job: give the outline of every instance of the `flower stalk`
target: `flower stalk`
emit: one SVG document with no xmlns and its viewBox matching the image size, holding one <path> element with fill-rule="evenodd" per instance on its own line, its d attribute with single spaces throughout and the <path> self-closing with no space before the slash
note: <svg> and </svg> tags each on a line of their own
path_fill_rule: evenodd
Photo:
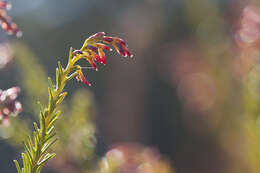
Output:
<svg viewBox="0 0 260 173">
<path fill-rule="evenodd" d="M 104 50 L 111 50 L 111 48 L 102 43 L 111 44 L 117 51 L 117 52 L 123 56 L 132 56 L 132 54 L 128 51 L 127 46 L 123 40 L 119 38 L 115 37 L 106 37 L 104 32 L 100 32 L 88 38 L 84 43 L 81 49 L 77 50 L 70 49 L 68 61 L 66 68 L 63 68 L 60 62 L 58 62 L 58 66 L 56 69 L 56 84 L 54 85 L 51 78 L 48 78 L 49 84 L 48 91 L 49 95 L 49 99 L 48 106 L 44 108 L 41 105 L 40 118 L 40 124 L 34 123 L 34 128 L 33 137 L 28 137 L 27 141 L 24 142 L 25 151 L 21 154 L 23 162 L 23 168 L 21 168 L 19 164 L 16 160 L 14 161 L 16 165 L 18 173 L 40 173 L 43 166 L 46 162 L 55 156 L 55 153 L 49 153 L 48 151 L 50 147 L 54 144 L 57 139 L 55 136 L 56 135 L 55 128 L 55 123 L 59 117 L 60 113 L 61 112 L 57 110 L 57 106 L 63 101 L 67 94 L 64 90 L 67 82 L 75 77 L 79 81 L 89 86 L 91 85 L 86 79 L 82 71 L 83 67 L 76 64 L 81 58 L 87 60 L 93 69 L 97 70 L 96 62 L 106 64 L 106 58 Z"/>
</svg>

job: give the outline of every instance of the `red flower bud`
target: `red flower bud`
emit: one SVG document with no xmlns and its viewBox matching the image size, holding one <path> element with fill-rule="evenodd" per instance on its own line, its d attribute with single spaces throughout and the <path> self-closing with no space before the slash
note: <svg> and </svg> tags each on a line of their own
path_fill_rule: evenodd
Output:
<svg viewBox="0 0 260 173">
<path fill-rule="evenodd" d="M 91 86 L 91 85 L 86 79 L 81 70 L 78 72 L 78 76 L 75 78 L 79 81 L 80 81 L 86 85 Z"/>
<path fill-rule="evenodd" d="M 113 42 L 113 40 L 114 42 L 113 37 L 111 37 L 105 36 L 103 40 L 108 43 L 108 44 Z"/>
</svg>

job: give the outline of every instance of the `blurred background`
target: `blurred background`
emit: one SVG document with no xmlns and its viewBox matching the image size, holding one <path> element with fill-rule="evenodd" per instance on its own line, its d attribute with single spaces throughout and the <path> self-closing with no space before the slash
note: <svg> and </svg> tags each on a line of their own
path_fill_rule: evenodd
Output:
<svg viewBox="0 0 260 173">
<path fill-rule="evenodd" d="M 39 107 L 36 101 L 47 102 L 47 76 L 54 78 L 58 59 L 64 66 L 67 61 L 70 46 L 76 49 L 80 48 L 86 38 L 97 32 L 104 31 L 107 35 L 121 37 L 128 43 L 130 51 L 134 54 L 133 58 L 118 57 L 115 52 L 107 54 L 107 66 L 99 65 L 99 72 L 85 71 L 87 78 L 92 84 L 91 88 L 75 81 L 70 82 L 66 89 L 69 93 L 67 100 L 61 107 L 64 114 L 58 124 L 59 141 L 52 149 L 59 154 L 47 164 L 43 172 L 50 173 L 116 172 L 131 173 L 169 173 L 260 173 L 260 65 L 260 3 L 256 0 L 133 0 L 129 1 L 115 0 L 10 0 L 13 8 L 8 13 L 23 32 L 23 36 L 18 39 L 3 32 L 0 35 L 0 88 L 5 90 L 13 86 L 18 86 L 22 89 L 18 100 L 23 104 L 23 112 L 11 120 L 10 125 L 0 127 L 0 172 L 10 173 L 16 171 L 12 160 L 20 158 L 24 136 L 32 127 L 32 122 L 37 120 Z"/>
</svg>

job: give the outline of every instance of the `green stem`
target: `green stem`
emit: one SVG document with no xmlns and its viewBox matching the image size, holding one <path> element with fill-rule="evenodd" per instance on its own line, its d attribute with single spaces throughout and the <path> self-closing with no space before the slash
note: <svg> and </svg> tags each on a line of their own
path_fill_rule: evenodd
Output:
<svg viewBox="0 0 260 173">
<path fill-rule="evenodd" d="M 56 89 L 53 88 L 51 79 L 50 78 L 49 95 L 49 101 L 48 105 L 45 109 L 40 112 L 40 129 L 35 122 L 34 140 L 33 141 L 30 136 L 28 141 L 24 143 L 25 147 L 25 153 L 22 153 L 24 168 L 20 169 L 20 167 L 17 161 L 15 161 L 18 173 L 39 173 L 44 163 L 56 154 L 51 154 L 47 153 L 48 148 L 57 140 L 52 138 L 55 136 L 54 128 L 54 124 L 60 114 L 56 110 L 57 107 L 67 94 L 62 91 L 66 85 L 67 81 L 71 79 L 69 75 L 78 69 L 74 64 L 84 56 L 79 54 L 74 56 L 72 54 L 72 48 L 70 51 L 69 60 L 67 64 L 66 69 L 63 69 L 60 63 L 57 69 L 56 78 Z M 76 74 L 75 72 L 73 76 Z M 34 143 L 30 142 L 34 141 Z"/>
<path fill-rule="evenodd" d="M 50 109 L 45 117 L 45 129 L 42 134 L 38 137 L 40 138 L 39 140 L 40 142 L 38 147 L 38 151 L 35 152 L 41 154 L 35 155 L 35 157 L 31 159 L 33 159 L 32 166 L 32 173 L 36 173 L 36 171 L 38 167 L 37 163 L 39 163 L 42 157 L 42 152 L 44 144 L 44 139 L 45 141 L 46 136 L 48 136 L 47 132 L 48 128 L 50 125 L 50 121 L 53 117 L 53 114 L 56 109 L 57 105 L 58 97 L 59 96 L 61 95 L 67 82 L 67 75 L 73 71 L 74 64 L 81 58 L 81 55 L 76 55 L 78 56 L 73 57 L 72 61 L 68 63 L 66 68 L 60 76 L 61 83 L 60 85 L 56 84 L 57 88 L 54 91 L 52 95 L 53 95 L 53 100 L 54 104 L 51 104 L 51 101 L 49 100 L 48 108 Z"/>
</svg>

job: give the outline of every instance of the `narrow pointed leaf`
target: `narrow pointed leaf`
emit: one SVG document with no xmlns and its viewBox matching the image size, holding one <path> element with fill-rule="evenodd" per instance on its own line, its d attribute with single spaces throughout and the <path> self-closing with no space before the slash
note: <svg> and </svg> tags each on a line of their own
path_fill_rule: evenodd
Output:
<svg viewBox="0 0 260 173">
<path fill-rule="evenodd" d="M 14 160 L 15 166 L 16 164 L 17 171 L 18 173 L 22 173 L 20 166 L 17 160 Z"/>
</svg>

